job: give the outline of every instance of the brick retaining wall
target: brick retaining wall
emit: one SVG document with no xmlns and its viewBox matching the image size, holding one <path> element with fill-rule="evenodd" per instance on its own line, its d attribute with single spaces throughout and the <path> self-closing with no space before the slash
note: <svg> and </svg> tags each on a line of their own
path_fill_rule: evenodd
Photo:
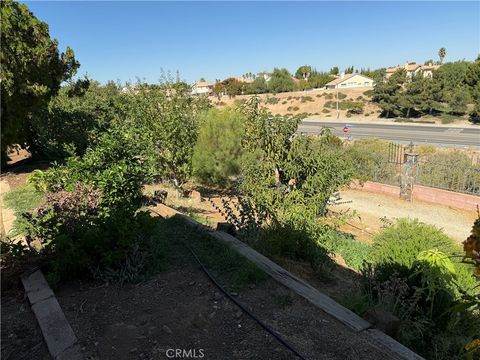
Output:
<svg viewBox="0 0 480 360">
<path fill-rule="evenodd" d="M 478 196 L 460 193 L 434 188 L 419 185 L 415 185 L 413 192 L 413 200 L 421 201 L 448 206 L 454 208 L 472 211 L 477 211 L 477 205 L 480 206 L 480 197 Z M 400 191 L 398 186 L 390 185 L 367 181 L 362 186 L 358 183 L 352 183 L 350 186 L 351 188 L 389 195 L 399 197 L 399 193 Z"/>
</svg>

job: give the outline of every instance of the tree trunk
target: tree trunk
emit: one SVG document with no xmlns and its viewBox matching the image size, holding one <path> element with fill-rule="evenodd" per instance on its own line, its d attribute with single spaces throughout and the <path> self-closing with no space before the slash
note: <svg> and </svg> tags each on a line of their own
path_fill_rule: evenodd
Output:
<svg viewBox="0 0 480 360">
<path fill-rule="evenodd" d="M 408 108 L 407 110 L 407 114 L 406 117 L 409 118 L 410 116 L 410 110 L 412 109 Z"/>
<path fill-rule="evenodd" d="M 173 180 L 175 188 L 176 199 L 178 200 L 179 198 L 179 188 L 178 181 L 175 177 Z"/>
</svg>

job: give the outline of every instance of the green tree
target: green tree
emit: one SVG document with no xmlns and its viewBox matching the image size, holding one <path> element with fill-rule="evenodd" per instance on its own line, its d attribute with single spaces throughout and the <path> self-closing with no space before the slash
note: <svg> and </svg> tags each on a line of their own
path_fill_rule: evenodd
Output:
<svg viewBox="0 0 480 360">
<path fill-rule="evenodd" d="M 459 87 L 449 91 L 447 99 L 448 105 L 450 109 L 450 113 L 457 115 L 462 115 L 466 113 L 467 109 L 467 105 L 470 100 L 470 95 L 467 89 Z"/>
<path fill-rule="evenodd" d="M 58 90 L 61 83 L 74 75 L 79 66 L 71 49 L 67 47 L 65 53 L 60 54 L 58 48 L 58 42 L 50 38 L 48 25 L 38 19 L 31 13 L 26 5 L 9 0 L 0 2 L 1 20 L 1 38 L 2 48 L 0 60 L 1 66 L 1 110 L 2 116 L 1 133 L 1 159 L 4 164 L 7 159 L 7 146 L 14 144 L 18 144 L 27 148 L 32 142 L 32 134 L 30 130 L 30 122 L 34 112 L 47 107 L 48 101 Z"/>
<path fill-rule="evenodd" d="M 294 136 L 301 118 L 274 116 L 265 109 L 259 106 L 260 102 L 258 98 L 251 98 L 244 108 L 245 118 L 245 128 L 242 143 L 249 156 L 246 161 L 242 173 L 241 190 L 251 199 L 256 209 L 265 214 L 274 223 L 280 225 L 289 224 L 295 228 L 307 223 L 315 227 L 317 217 L 325 215 L 327 204 L 331 196 L 339 186 L 348 182 L 351 176 L 351 168 L 347 159 L 329 150 L 332 136 L 329 132 L 324 132 L 320 139 L 302 136 Z"/>
<path fill-rule="evenodd" d="M 295 77 L 298 79 L 308 80 L 310 76 L 312 73 L 312 67 L 308 65 L 303 65 L 298 68 L 295 74 Z"/>
<path fill-rule="evenodd" d="M 132 97 L 131 107 L 127 116 L 124 126 L 131 129 L 138 129 L 135 133 L 140 139 L 132 138 L 132 141 L 143 141 L 142 145 L 150 149 L 150 153 L 157 157 L 157 174 L 167 179 L 172 180 L 177 191 L 177 197 L 182 186 L 191 175 L 193 150 L 195 145 L 198 133 L 198 114 L 202 109 L 197 99 L 189 96 L 189 89 L 184 84 L 174 83 L 166 83 L 157 89 L 151 89 L 141 86 L 138 94 Z"/>
<path fill-rule="evenodd" d="M 446 55 L 446 50 L 443 46 L 441 49 L 440 47 L 438 54 L 440 61 L 441 65 L 442 64 L 444 59 Z"/>
<path fill-rule="evenodd" d="M 336 67 L 332 67 L 330 70 L 330 74 L 332 75 L 336 75 L 335 76 L 339 74 L 339 70 L 338 66 L 334 66 Z"/>
<path fill-rule="evenodd" d="M 232 178 L 239 174 L 242 155 L 241 139 L 243 128 L 243 115 L 238 111 L 232 108 L 228 108 L 223 110 L 211 109 L 200 116 L 199 124 L 200 123 L 198 139 L 194 149 L 193 160 L 193 175 L 203 183 L 209 185 L 228 186 L 232 184 Z"/>
<path fill-rule="evenodd" d="M 92 144 L 101 134 L 109 129 L 114 121 L 121 122 L 125 114 L 127 104 L 131 96 L 120 92 L 119 86 L 112 82 L 104 86 L 88 78 L 84 78 L 71 83 L 61 88 L 56 96 L 52 97 L 47 108 L 37 111 L 31 119 L 31 130 L 33 134 L 30 149 L 48 159 L 61 159 L 68 155 L 65 148 L 68 144 L 69 149 L 73 145 L 76 155 L 82 155 L 88 146 Z"/>
<path fill-rule="evenodd" d="M 268 83 L 269 91 L 277 93 L 280 92 L 286 92 L 293 91 L 295 86 L 294 82 L 291 75 L 286 68 L 278 69 L 280 68 L 275 68 Z"/>
<path fill-rule="evenodd" d="M 378 104 L 382 110 L 382 116 L 388 117 L 401 115 L 402 111 L 402 107 L 401 104 L 403 100 L 403 95 L 402 90 L 403 85 L 406 81 L 406 73 L 403 69 L 396 72 L 386 80 L 376 82 L 373 90 L 372 101 Z"/>
<path fill-rule="evenodd" d="M 335 79 L 332 75 L 322 72 L 313 71 L 311 75 L 308 80 L 308 88 L 320 88 L 324 86 L 329 82 Z"/>
<path fill-rule="evenodd" d="M 246 92 L 249 94 L 260 94 L 268 92 L 268 87 L 264 77 L 262 76 L 257 76 L 254 81 L 246 86 Z"/>
<path fill-rule="evenodd" d="M 218 94 L 221 93 L 227 94 L 230 97 L 235 97 L 236 95 L 240 95 L 245 90 L 246 86 L 246 84 L 240 81 L 235 78 L 227 78 L 221 82 L 216 84 L 214 88 L 214 92 Z"/>
<path fill-rule="evenodd" d="M 345 74 L 353 74 L 354 72 L 354 67 L 352 66 L 348 67 L 345 69 Z"/>
</svg>

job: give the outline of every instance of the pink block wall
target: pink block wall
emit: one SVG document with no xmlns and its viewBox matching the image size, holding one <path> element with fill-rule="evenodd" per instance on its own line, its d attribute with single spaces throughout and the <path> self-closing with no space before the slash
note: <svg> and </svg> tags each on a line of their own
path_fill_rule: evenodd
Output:
<svg viewBox="0 0 480 360">
<path fill-rule="evenodd" d="M 478 206 L 480 206 L 480 197 L 473 195 L 460 193 L 434 188 L 417 185 L 415 185 L 413 192 L 413 200 L 421 201 L 448 206 L 454 208 L 472 211 L 476 211 Z M 399 197 L 400 190 L 398 186 L 390 185 L 367 181 L 362 185 L 355 182 L 349 185 L 351 188 L 389 195 Z"/>
</svg>

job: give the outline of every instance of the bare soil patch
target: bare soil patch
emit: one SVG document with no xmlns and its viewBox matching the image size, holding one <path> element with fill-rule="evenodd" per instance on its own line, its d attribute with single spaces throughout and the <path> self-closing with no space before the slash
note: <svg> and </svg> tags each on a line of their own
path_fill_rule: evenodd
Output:
<svg viewBox="0 0 480 360">
<path fill-rule="evenodd" d="M 1 297 L 1 357 L 5 360 L 46 360 L 51 358 L 47 348 L 43 340 L 43 336 L 32 311 L 28 303 L 24 298 L 23 293 L 13 294 L 12 293 Z"/>
<path fill-rule="evenodd" d="M 294 359 L 294 355 L 227 299 L 214 287 L 200 270 L 192 267 L 185 267 L 158 275 L 148 282 L 135 286 L 120 287 L 110 286 L 95 287 L 90 284 L 79 285 L 61 289 L 57 292 L 57 296 L 87 356 L 92 359 L 166 359 L 167 349 L 193 349 L 204 352 L 206 359 Z M 379 359 L 385 355 L 372 346 L 363 335 L 357 335 L 337 321 L 273 281 L 269 280 L 260 286 L 251 287 L 237 294 L 238 299 L 309 359 Z"/>
</svg>

